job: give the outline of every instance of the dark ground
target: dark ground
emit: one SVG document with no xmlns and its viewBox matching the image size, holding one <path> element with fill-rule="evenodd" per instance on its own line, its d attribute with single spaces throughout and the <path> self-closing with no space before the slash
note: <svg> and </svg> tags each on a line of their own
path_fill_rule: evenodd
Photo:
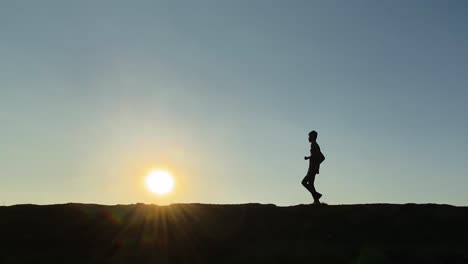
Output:
<svg viewBox="0 0 468 264">
<path fill-rule="evenodd" d="M 409 204 L 402 205 L 384 204 L 323 206 L 301 205 L 289 207 L 255 204 L 225 205 L 183 204 L 167 206 L 143 205 L 145 204 L 110 206 L 78 204 L 44 206 L 24 205 L 0 207 L 0 264 L 15 263 L 451 263 L 468 263 L 468 207 L 459 207 L 429 204 L 425 205 Z"/>
</svg>

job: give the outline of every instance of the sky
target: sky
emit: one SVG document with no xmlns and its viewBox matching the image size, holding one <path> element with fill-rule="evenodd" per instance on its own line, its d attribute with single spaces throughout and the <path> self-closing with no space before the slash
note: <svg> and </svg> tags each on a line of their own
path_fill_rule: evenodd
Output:
<svg viewBox="0 0 468 264">
<path fill-rule="evenodd" d="M 45 1 L 0 1 L 0 205 L 24 204 L 87 203 L 112 204 L 151 203 L 157 204 L 188 203 L 236 204 L 241 203 L 270 203 L 285 206 L 312 202 L 312 197 L 300 184 L 309 164 L 302 158 L 310 153 L 307 135 L 312 129 L 318 131 L 318 142 L 326 158 L 316 179 L 316 187 L 323 195 L 322 201 L 331 204 L 380 203 L 436 203 L 468 205 L 468 117 L 468 4 L 464 1 L 308 1 L 304 0 L 168 1 Z M 168 196 L 158 196 L 150 193 L 144 185 L 144 176 L 154 168 L 167 168 L 175 177 L 175 188 Z"/>
</svg>

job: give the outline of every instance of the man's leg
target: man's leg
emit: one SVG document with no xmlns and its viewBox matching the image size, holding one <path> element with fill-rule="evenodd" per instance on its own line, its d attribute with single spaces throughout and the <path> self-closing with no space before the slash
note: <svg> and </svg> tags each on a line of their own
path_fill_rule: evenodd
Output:
<svg viewBox="0 0 468 264">
<path fill-rule="evenodd" d="M 304 177 L 304 178 L 301 183 L 312 195 L 315 199 L 315 195 L 316 191 L 314 187 L 313 183 L 315 176 L 316 175 L 312 176 L 308 174 Z"/>
<path fill-rule="evenodd" d="M 319 200 L 322 196 L 323 195 L 316 191 L 314 184 L 316 174 L 312 174 L 314 175 L 310 175 L 309 179 L 311 179 L 307 182 L 309 182 L 310 187 L 312 191 L 311 192 L 314 199 L 314 202 L 319 203 L 320 203 Z"/>
</svg>

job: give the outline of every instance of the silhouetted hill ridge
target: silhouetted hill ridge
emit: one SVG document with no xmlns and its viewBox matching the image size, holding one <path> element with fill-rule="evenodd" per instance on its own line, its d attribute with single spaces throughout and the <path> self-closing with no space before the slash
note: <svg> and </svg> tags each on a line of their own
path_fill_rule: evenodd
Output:
<svg viewBox="0 0 468 264">
<path fill-rule="evenodd" d="M 270 204 L 175 204 L 167 206 L 140 204 L 106 206 L 95 204 L 81 204 L 72 203 L 53 205 L 17 205 L 0 207 L 0 263 L 219 263 L 421 263 L 468 263 L 468 207 L 434 204 L 371 204 L 314 206 L 305 204 L 283 207 Z"/>
</svg>

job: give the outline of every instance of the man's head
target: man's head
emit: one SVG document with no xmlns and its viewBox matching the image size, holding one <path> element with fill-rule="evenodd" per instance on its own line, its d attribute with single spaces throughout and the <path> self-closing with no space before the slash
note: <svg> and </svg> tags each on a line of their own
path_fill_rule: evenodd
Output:
<svg viewBox="0 0 468 264">
<path fill-rule="evenodd" d="M 317 140 L 318 133 L 314 130 L 312 131 L 308 134 L 309 136 L 309 142 L 313 142 Z"/>
</svg>

